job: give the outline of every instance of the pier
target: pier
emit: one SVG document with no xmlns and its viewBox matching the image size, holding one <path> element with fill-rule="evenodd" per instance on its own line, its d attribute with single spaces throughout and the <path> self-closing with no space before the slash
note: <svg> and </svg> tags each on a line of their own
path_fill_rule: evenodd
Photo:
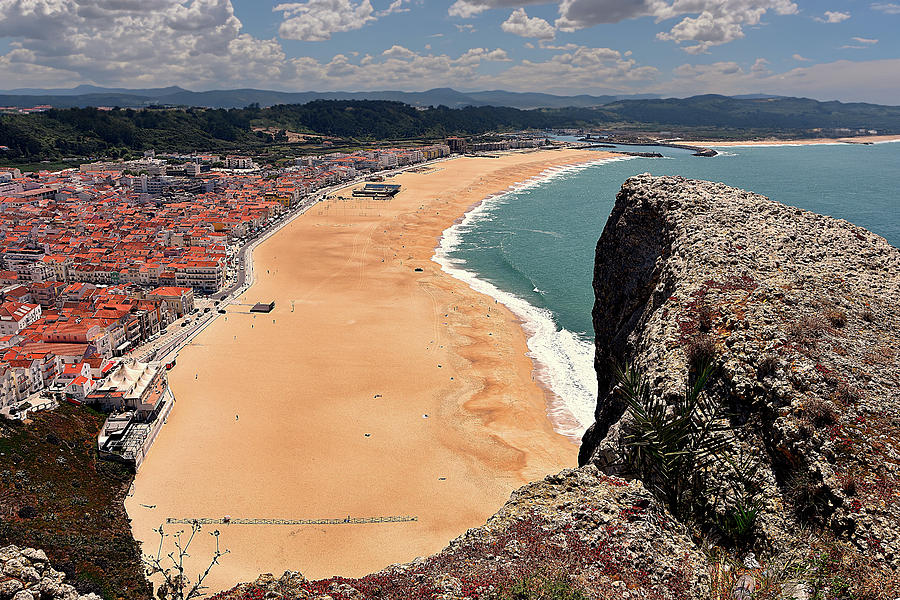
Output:
<svg viewBox="0 0 900 600">
<path fill-rule="evenodd" d="M 397 523 L 418 521 L 418 516 L 391 516 L 369 517 L 351 517 L 331 519 L 270 519 L 236 518 L 226 516 L 219 518 L 166 518 L 166 524 L 227 525 L 337 525 L 383 523 Z"/>
</svg>

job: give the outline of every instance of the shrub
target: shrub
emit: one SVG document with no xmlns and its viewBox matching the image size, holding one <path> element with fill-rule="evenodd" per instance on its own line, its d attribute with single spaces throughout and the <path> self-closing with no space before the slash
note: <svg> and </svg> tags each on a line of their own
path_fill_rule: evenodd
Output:
<svg viewBox="0 0 900 600">
<path fill-rule="evenodd" d="M 827 513 L 830 502 L 827 488 L 806 469 L 801 466 L 787 482 L 787 496 L 791 500 L 798 517 L 805 521 L 823 522 L 824 517 Z"/>
<path fill-rule="evenodd" d="M 728 499 L 726 511 L 723 517 L 719 517 L 719 528 L 728 538 L 737 543 L 743 543 L 749 540 L 754 532 L 757 518 L 763 507 L 759 491 L 760 487 L 757 480 L 760 464 L 749 456 L 742 453 L 736 458 L 726 455 L 725 458 L 732 468 L 735 475 L 734 479 L 728 479 L 728 487 L 731 493 Z M 724 489 L 726 485 L 722 484 L 719 489 Z"/>
<path fill-rule="evenodd" d="M 522 578 L 514 582 L 506 589 L 502 590 L 499 596 L 499 600 L 589 600 L 586 596 L 573 585 L 568 578 L 563 575 L 537 575 Z"/>
<path fill-rule="evenodd" d="M 860 315 L 861 319 L 866 322 L 870 323 L 874 321 L 874 312 L 869 309 L 864 309 Z"/>
<path fill-rule="evenodd" d="M 824 311 L 824 316 L 833 327 L 837 328 L 841 328 L 845 326 L 847 320 L 845 311 L 835 308 L 829 308 Z"/>
<path fill-rule="evenodd" d="M 787 328 L 787 332 L 791 338 L 800 343 L 806 343 L 819 336 L 827 327 L 825 320 L 819 316 L 805 316 L 788 324 Z"/>
<path fill-rule="evenodd" d="M 859 389 L 845 381 L 840 381 L 838 384 L 834 393 L 834 400 L 838 403 L 844 405 L 852 405 L 857 403 L 861 399 L 862 395 Z"/>
<path fill-rule="evenodd" d="M 855 496 L 858 490 L 857 481 L 857 477 L 851 474 L 846 474 L 840 478 L 841 488 L 845 495 L 850 496 Z"/>
<path fill-rule="evenodd" d="M 685 392 L 675 398 L 671 407 L 661 398 L 651 393 L 649 384 L 644 376 L 633 368 L 623 370 L 617 367 L 614 374 L 619 384 L 618 391 L 625 403 L 630 417 L 625 433 L 625 445 L 624 460 L 626 469 L 639 478 L 665 503 L 672 514 L 681 519 L 695 517 L 698 507 L 705 505 L 711 491 L 711 484 L 708 474 L 723 452 L 725 442 L 719 434 L 727 428 L 720 423 L 724 415 L 717 405 L 706 397 L 703 391 L 714 369 L 707 365 L 686 387 Z"/>
<path fill-rule="evenodd" d="M 834 425 L 837 421 L 839 415 L 831 403 L 825 401 L 818 397 L 812 397 L 806 404 L 804 408 L 804 419 L 810 424 L 820 428 L 827 426 Z"/>
<path fill-rule="evenodd" d="M 702 332 L 709 332 L 712 328 L 713 324 L 714 312 L 708 303 L 702 301 L 697 303 L 694 309 L 696 318 L 697 327 Z"/>
<path fill-rule="evenodd" d="M 713 364 L 717 356 L 716 344 L 714 338 L 709 335 L 697 335 L 689 340 L 685 347 L 685 354 L 691 371 L 698 373 L 705 367 Z"/>
<path fill-rule="evenodd" d="M 774 374 L 777 372 L 779 365 L 779 361 L 777 357 L 773 355 L 767 355 L 762 358 L 757 366 L 757 377 L 761 379 Z"/>
</svg>

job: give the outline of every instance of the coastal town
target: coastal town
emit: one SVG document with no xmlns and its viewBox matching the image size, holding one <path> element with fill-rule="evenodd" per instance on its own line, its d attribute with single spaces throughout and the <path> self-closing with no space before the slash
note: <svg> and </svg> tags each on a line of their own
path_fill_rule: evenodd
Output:
<svg viewBox="0 0 900 600">
<path fill-rule="evenodd" d="M 249 285 L 252 267 L 247 250 L 290 218 L 323 199 L 332 188 L 362 181 L 382 182 L 395 171 L 465 152 L 526 148 L 545 144 L 541 139 L 525 138 L 467 146 L 462 138 L 450 138 L 445 144 L 300 157 L 291 166 L 260 166 L 250 157 L 145 152 L 139 160 L 94 162 L 63 171 L 26 173 L 0 167 L 0 229 L 2 233 L 0 276 L 0 412 L 4 417 L 24 420 L 36 411 L 51 409 L 63 402 L 91 405 L 111 414 L 97 441 L 101 451 L 139 466 L 175 401 L 165 378 L 180 346 L 224 310 L 229 301 Z M 398 186 L 370 182 L 353 196 L 389 197 Z"/>
</svg>

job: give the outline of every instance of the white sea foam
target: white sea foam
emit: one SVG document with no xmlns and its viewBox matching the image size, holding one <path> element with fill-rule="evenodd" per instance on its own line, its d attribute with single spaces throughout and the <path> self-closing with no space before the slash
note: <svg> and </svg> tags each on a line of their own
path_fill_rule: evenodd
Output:
<svg viewBox="0 0 900 600">
<path fill-rule="evenodd" d="M 504 291 L 463 267 L 465 260 L 451 257 L 451 253 L 460 246 L 464 234 L 472 228 L 473 224 L 490 218 L 490 214 L 498 205 L 507 203 L 508 194 L 519 192 L 597 165 L 635 158 L 628 156 L 606 158 L 582 164 L 547 169 L 538 176 L 512 186 L 505 192 L 487 197 L 463 216 L 460 221 L 444 231 L 432 260 L 441 265 L 443 271 L 466 283 L 475 290 L 490 296 L 510 309 L 523 323 L 530 355 L 535 364 L 536 375 L 553 395 L 548 407 L 548 417 L 557 432 L 578 442 L 587 427 L 593 423 L 597 392 L 597 383 L 593 365 L 594 351 L 593 344 L 583 336 L 559 327 L 552 312 L 545 308 L 539 308 L 512 293 Z"/>
</svg>

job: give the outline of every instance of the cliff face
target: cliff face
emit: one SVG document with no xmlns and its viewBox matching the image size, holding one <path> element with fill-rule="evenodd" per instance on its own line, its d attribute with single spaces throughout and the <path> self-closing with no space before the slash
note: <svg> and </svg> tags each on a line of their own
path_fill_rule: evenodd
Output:
<svg viewBox="0 0 900 600">
<path fill-rule="evenodd" d="M 777 553 L 795 548 L 801 531 L 822 531 L 849 542 L 865 557 L 892 570 L 900 564 L 900 341 L 900 252 L 880 237 L 847 222 L 785 206 L 752 193 L 709 182 L 641 175 L 625 182 L 597 246 L 594 282 L 596 300 L 593 312 L 599 392 L 595 424 L 585 433 L 579 459 L 609 472 L 621 471 L 630 417 L 611 374 L 611 365 L 632 363 L 645 374 L 653 396 L 669 403 L 684 390 L 692 351 L 707 348 L 718 368 L 706 393 L 727 414 L 729 447 L 752 456 L 760 469 L 753 475 L 763 503 L 756 544 Z M 716 477 L 734 476 L 725 465 Z"/>
</svg>

